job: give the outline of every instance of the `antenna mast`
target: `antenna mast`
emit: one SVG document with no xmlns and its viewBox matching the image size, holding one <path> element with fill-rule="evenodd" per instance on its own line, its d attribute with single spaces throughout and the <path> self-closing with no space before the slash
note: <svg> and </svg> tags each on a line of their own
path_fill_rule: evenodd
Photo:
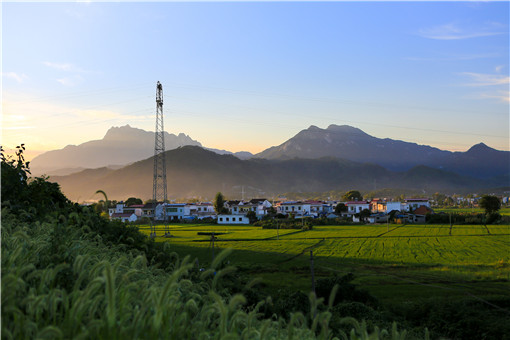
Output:
<svg viewBox="0 0 510 340">
<path fill-rule="evenodd" d="M 165 202 L 167 199 L 167 188 L 166 171 L 165 148 L 164 132 L 163 113 L 163 92 L 162 85 L 158 80 L 157 84 L 156 97 L 156 108 L 157 106 L 156 117 L 155 142 L 154 155 L 153 199 L 156 202 Z"/>
</svg>

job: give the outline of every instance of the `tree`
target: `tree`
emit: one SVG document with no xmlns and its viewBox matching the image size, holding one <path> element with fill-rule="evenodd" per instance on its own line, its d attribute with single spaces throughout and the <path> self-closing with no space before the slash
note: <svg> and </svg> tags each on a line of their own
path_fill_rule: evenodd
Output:
<svg viewBox="0 0 510 340">
<path fill-rule="evenodd" d="M 368 209 L 363 209 L 359 214 L 360 219 L 361 221 L 365 221 L 367 217 L 368 218 L 371 214 L 371 211 Z"/>
<path fill-rule="evenodd" d="M 221 214 L 228 213 L 227 209 L 224 206 L 225 201 L 224 198 L 223 194 L 220 192 L 218 192 L 215 197 L 214 202 L 214 207 L 217 214 Z"/>
<path fill-rule="evenodd" d="M 129 197 L 125 202 L 125 205 L 128 206 L 135 205 L 139 205 L 143 204 L 143 203 L 142 199 L 133 197 Z"/>
<path fill-rule="evenodd" d="M 252 224 L 257 221 L 257 217 L 255 212 L 254 211 L 251 211 L 247 212 L 246 216 L 249 218 L 250 224 Z"/>
<path fill-rule="evenodd" d="M 488 195 L 484 195 L 479 201 L 479 206 L 484 209 L 486 214 L 489 215 L 489 214 L 497 212 L 501 207 L 501 203 L 499 199 L 495 196 Z"/>
<path fill-rule="evenodd" d="M 343 213 L 343 212 L 347 212 L 348 208 L 344 203 L 338 203 L 336 207 L 335 208 L 335 213 L 339 215 Z"/>
<path fill-rule="evenodd" d="M 345 193 L 342 198 L 345 201 L 362 201 L 363 199 L 363 197 L 360 192 L 355 190 L 352 190 Z"/>
</svg>

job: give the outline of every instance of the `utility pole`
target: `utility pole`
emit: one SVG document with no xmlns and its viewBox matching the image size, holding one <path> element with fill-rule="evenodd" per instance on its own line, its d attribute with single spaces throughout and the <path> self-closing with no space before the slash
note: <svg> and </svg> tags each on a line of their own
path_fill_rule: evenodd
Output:
<svg viewBox="0 0 510 340">
<path fill-rule="evenodd" d="M 162 85 L 158 80 L 156 90 L 156 118 L 155 135 L 154 158 L 153 185 L 153 195 L 154 221 L 156 218 L 156 208 L 157 202 L 165 203 L 167 199 L 167 187 L 166 170 L 165 147 L 164 131 L 163 112 L 163 92 Z M 166 218 L 166 214 L 163 206 L 163 217 Z M 155 230 L 154 235 L 155 237 Z"/>
<path fill-rule="evenodd" d="M 314 270 L 314 265 L 313 254 L 313 250 L 310 250 L 310 264 L 311 272 L 312 286 L 312 290 L 315 294 L 315 287 Z"/>
<path fill-rule="evenodd" d="M 212 260 L 211 265 L 214 261 L 215 255 L 214 249 L 214 245 L 215 239 L 214 233 L 213 231 L 211 236 L 212 238 Z"/>
<path fill-rule="evenodd" d="M 277 223 L 277 240 L 279 240 L 279 227 L 278 218 L 276 219 Z"/>
</svg>

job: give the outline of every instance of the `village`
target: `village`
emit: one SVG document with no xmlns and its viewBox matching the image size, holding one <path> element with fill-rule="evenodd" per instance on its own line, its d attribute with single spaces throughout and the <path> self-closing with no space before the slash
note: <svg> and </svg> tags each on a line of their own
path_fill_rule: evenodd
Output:
<svg viewBox="0 0 510 340">
<path fill-rule="evenodd" d="M 385 223 L 389 221 L 390 216 L 400 223 L 424 223 L 427 214 L 433 213 L 429 199 L 423 198 L 411 198 L 401 201 L 389 201 L 382 199 L 378 199 L 342 202 L 338 201 L 316 201 L 312 200 L 272 202 L 264 197 L 250 200 L 232 200 L 224 202 L 224 213 L 217 214 L 212 202 L 194 203 L 150 203 L 126 206 L 122 201 L 108 209 L 110 219 L 126 222 L 136 222 L 145 219 L 153 219 L 158 221 L 175 222 L 194 222 L 206 219 L 223 225 L 232 224 L 250 224 L 255 220 L 259 220 L 273 216 L 298 219 L 311 218 L 326 218 L 330 219 L 341 218 L 347 219 L 353 222 L 378 223 Z"/>
</svg>

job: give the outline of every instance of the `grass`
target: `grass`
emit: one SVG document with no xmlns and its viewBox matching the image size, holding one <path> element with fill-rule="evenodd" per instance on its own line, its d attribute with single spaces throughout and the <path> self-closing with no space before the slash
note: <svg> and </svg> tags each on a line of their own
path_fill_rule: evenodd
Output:
<svg viewBox="0 0 510 340">
<path fill-rule="evenodd" d="M 310 231 L 279 230 L 280 240 L 276 240 L 276 230 L 268 230 L 250 226 L 184 225 L 170 225 L 169 229 L 173 237 L 169 238 L 157 237 L 156 242 L 168 242 L 178 254 L 189 254 L 205 265 L 211 261 L 212 251 L 210 236 L 198 235 L 198 232 L 214 232 L 223 233 L 215 239 L 215 253 L 224 248 L 231 248 L 235 251 L 230 257 L 231 263 L 247 274 L 261 278 L 268 292 L 283 287 L 292 287 L 307 291 L 311 288 L 310 271 L 310 249 L 314 254 L 315 274 L 317 278 L 352 272 L 357 276 L 355 282 L 381 300 L 391 303 L 429 297 L 454 296 L 462 297 L 469 293 L 479 296 L 489 296 L 508 293 L 510 286 L 510 225 L 452 225 L 398 225 L 344 226 L 316 226 Z M 164 226 L 156 226 L 158 236 L 164 234 Z M 149 233 L 149 229 L 141 227 L 141 231 Z"/>
</svg>

